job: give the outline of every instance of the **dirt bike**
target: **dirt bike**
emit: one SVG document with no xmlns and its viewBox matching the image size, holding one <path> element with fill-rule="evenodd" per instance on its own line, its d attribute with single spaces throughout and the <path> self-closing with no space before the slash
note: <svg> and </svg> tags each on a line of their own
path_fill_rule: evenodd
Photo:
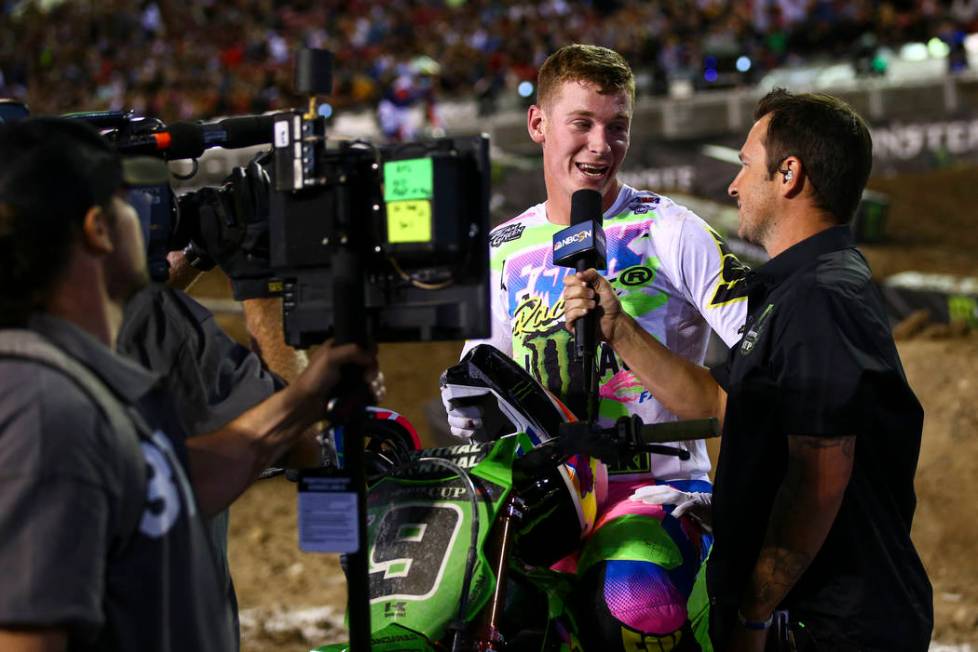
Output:
<svg viewBox="0 0 978 652">
<path fill-rule="evenodd" d="M 689 452 L 662 443 L 716 434 L 716 420 L 644 426 L 637 417 L 623 418 L 610 429 L 597 429 L 576 420 L 569 410 L 507 356 L 484 344 L 474 349 L 443 375 L 443 382 L 470 389 L 471 401 L 480 401 L 487 440 L 438 449 L 416 450 L 417 437 L 410 425 L 393 417 L 375 418 L 365 440 L 370 482 L 367 500 L 371 649 L 376 651 L 501 650 L 582 650 L 570 601 L 572 578 L 549 567 L 574 551 L 593 527 L 607 487 L 607 472 L 604 461 L 644 451 L 683 456 Z M 344 643 L 316 647 L 317 652 L 342 652 L 350 648 Z"/>
</svg>

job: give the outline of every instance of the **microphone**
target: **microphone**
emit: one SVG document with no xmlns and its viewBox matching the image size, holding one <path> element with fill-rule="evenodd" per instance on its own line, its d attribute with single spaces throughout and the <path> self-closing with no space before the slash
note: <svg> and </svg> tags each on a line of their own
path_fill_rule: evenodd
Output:
<svg viewBox="0 0 978 652">
<path fill-rule="evenodd" d="M 206 149 L 219 146 L 228 149 L 241 148 L 272 143 L 274 116 L 249 116 L 225 119 L 214 123 L 178 122 L 173 123 L 163 130 L 138 136 L 116 145 L 119 152 L 128 155 L 161 155 L 168 160 L 174 160 L 200 157 Z"/>
<path fill-rule="evenodd" d="M 606 268 L 606 245 L 605 236 L 602 226 L 602 196 L 597 190 L 581 189 L 573 193 L 571 199 L 571 225 L 553 235 L 553 256 L 555 265 L 574 268 L 578 272 L 589 268 L 602 269 Z M 586 316 L 579 320 L 575 330 L 575 360 L 593 360 L 596 347 L 596 319 L 593 312 L 589 312 Z"/>
</svg>

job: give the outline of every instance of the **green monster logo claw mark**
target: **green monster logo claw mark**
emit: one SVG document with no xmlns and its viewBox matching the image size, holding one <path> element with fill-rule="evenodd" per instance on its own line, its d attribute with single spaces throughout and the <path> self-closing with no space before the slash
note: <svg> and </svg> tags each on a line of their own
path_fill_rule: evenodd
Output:
<svg viewBox="0 0 978 652">
<path fill-rule="evenodd" d="M 747 355 L 751 353 L 755 347 L 756 343 L 766 326 L 767 321 L 773 312 L 775 307 L 774 304 L 768 304 L 764 310 L 754 323 L 750 327 L 743 340 L 740 347 L 740 354 Z"/>
</svg>

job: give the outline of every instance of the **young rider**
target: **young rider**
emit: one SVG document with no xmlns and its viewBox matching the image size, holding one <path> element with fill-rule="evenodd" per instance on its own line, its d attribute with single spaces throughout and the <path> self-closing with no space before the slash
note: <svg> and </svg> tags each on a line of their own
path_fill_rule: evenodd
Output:
<svg viewBox="0 0 978 652">
<path fill-rule="evenodd" d="M 487 342 L 510 355 L 551 391 L 565 400 L 579 390 L 582 374 L 573 362 L 573 336 L 563 327 L 563 278 L 574 270 L 553 265 L 552 236 L 570 223 L 571 194 L 585 187 L 601 192 L 608 265 L 604 271 L 625 309 L 643 328 L 676 353 L 702 364 L 712 326 L 729 346 L 737 342 L 746 311 L 742 266 L 726 248 L 721 237 L 694 213 L 665 197 L 628 187 L 616 177 L 627 152 L 634 101 L 634 78 L 628 64 L 616 52 L 597 46 L 569 45 L 550 55 L 539 71 L 537 103 L 528 110 L 527 126 L 531 139 L 541 146 L 547 198 L 491 232 L 492 334 Z M 656 642 L 668 650 L 690 636 L 686 601 L 710 540 L 690 518 L 678 519 L 641 490 L 660 482 L 685 492 L 708 493 L 710 462 L 702 440 L 682 443 L 690 458 L 643 454 L 609 471 L 609 496 L 594 532 L 584 544 L 577 569 L 582 597 L 582 636 L 589 649 L 637 649 Z M 599 371 L 599 421 L 606 426 L 622 415 L 637 414 L 647 423 L 674 420 L 608 345 L 600 344 L 596 364 Z M 476 413 L 450 405 L 451 394 L 443 395 L 455 435 L 470 438 L 481 424 Z M 462 353 L 482 342 L 469 341 Z"/>
</svg>

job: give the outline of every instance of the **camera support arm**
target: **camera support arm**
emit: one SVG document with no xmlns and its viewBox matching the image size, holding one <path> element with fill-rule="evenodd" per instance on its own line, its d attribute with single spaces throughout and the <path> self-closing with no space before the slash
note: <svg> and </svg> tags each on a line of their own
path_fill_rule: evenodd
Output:
<svg viewBox="0 0 978 652">
<path fill-rule="evenodd" d="M 372 402 L 369 387 L 363 380 L 361 371 L 353 367 L 343 367 L 341 371 L 341 378 L 330 415 L 335 427 L 343 429 L 343 465 L 357 494 L 357 550 L 348 555 L 348 605 L 351 652 L 368 652 L 371 648 L 371 633 L 369 603 L 369 568 L 366 517 L 366 480 L 364 470 L 364 445 L 363 438 L 366 407 Z M 358 343 L 366 347 L 372 346 L 366 328 L 363 267 L 357 252 L 345 246 L 338 249 L 334 255 L 335 264 L 334 289 L 336 299 L 343 310 L 337 311 L 334 323 L 336 344 Z"/>
</svg>

